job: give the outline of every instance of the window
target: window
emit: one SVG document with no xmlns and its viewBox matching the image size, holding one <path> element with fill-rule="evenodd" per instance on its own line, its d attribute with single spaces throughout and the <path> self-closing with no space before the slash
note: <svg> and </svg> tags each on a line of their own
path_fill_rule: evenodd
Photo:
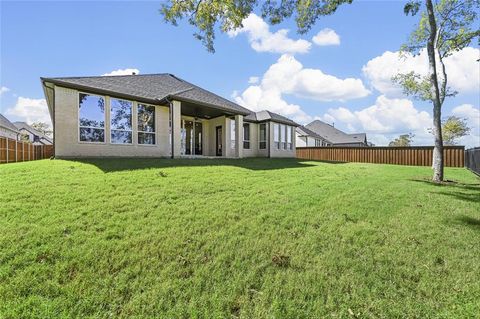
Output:
<svg viewBox="0 0 480 319">
<path fill-rule="evenodd" d="M 243 148 L 246 149 L 250 149 L 250 124 L 246 123 L 244 124 L 243 125 Z"/>
<path fill-rule="evenodd" d="M 267 132 L 266 128 L 266 124 L 264 123 L 263 123 L 259 125 L 259 149 L 266 149 L 266 134 Z"/>
<path fill-rule="evenodd" d="M 79 140 L 85 142 L 104 142 L 105 140 L 105 101 L 103 97 L 89 94 L 79 93 Z"/>
<path fill-rule="evenodd" d="M 155 145 L 155 107 L 150 105 L 138 104 L 138 144 L 146 144 Z"/>
<path fill-rule="evenodd" d="M 235 137 L 235 120 L 230 120 L 231 125 L 230 126 L 230 131 L 231 149 L 235 149 L 236 140 Z"/>
<path fill-rule="evenodd" d="M 287 148 L 288 150 L 292 150 L 293 148 L 292 141 L 292 137 L 293 127 L 291 126 L 286 126 L 287 142 Z"/>
<path fill-rule="evenodd" d="M 318 147 L 322 146 L 322 141 L 319 139 L 315 139 L 315 146 Z"/>
<path fill-rule="evenodd" d="M 132 144 L 132 102 L 114 98 L 110 98 L 110 110 L 111 124 L 110 128 L 111 132 L 111 143 L 116 144 Z"/>
<path fill-rule="evenodd" d="M 274 141 L 276 149 L 280 149 L 280 125 L 276 123 L 273 124 L 274 137 Z"/>
<path fill-rule="evenodd" d="M 285 149 L 287 148 L 286 137 L 286 125 L 281 124 L 280 127 L 280 131 L 281 145 L 281 149 Z"/>
</svg>

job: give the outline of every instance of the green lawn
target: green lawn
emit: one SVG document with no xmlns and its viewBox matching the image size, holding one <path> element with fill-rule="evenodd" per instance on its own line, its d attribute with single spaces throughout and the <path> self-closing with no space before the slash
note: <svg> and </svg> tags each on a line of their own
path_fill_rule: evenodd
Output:
<svg viewBox="0 0 480 319">
<path fill-rule="evenodd" d="M 429 183 L 430 168 L 363 164 L 340 164 L 287 160 L 252 159 L 238 160 L 116 160 L 77 161 L 50 160 L 0 165 L 0 318 L 56 318 L 60 317 L 123 318 L 131 317 L 182 318 L 477 318 L 480 313 L 480 179 L 465 169 L 446 169 L 446 178 L 453 181 L 441 186 Z"/>
</svg>

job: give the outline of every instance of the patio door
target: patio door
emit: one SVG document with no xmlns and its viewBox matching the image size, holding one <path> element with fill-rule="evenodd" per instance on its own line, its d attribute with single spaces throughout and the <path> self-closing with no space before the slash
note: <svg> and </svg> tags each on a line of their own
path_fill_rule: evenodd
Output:
<svg viewBox="0 0 480 319">
<path fill-rule="evenodd" d="M 222 156 L 222 126 L 217 126 L 216 129 L 216 156 Z"/>
<path fill-rule="evenodd" d="M 197 121 L 186 120 L 182 120 L 181 137 L 181 155 L 203 155 L 202 144 L 202 129 L 203 127 L 201 122 Z"/>
</svg>

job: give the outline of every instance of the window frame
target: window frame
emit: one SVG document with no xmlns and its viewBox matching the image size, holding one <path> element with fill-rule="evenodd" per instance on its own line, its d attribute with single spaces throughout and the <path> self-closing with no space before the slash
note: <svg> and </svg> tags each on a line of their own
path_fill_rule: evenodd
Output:
<svg viewBox="0 0 480 319">
<path fill-rule="evenodd" d="M 156 123 L 157 111 L 157 106 L 155 105 L 144 103 L 137 102 L 136 105 L 136 134 L 136 144 L 140 146 L 152 147 L 156 147 L 157 145 L 157 127 Z M 139 124 L 138 115 L 138 109 L 140 105 L 146 106 L 150 106 L 154 108 L 154 132 L 152 132 L 140 131 L 138 128 Z M 139 137 L 140 133 L 147 134 L 153 134 L 154 136 L 154 143 L 152 144 L 139 143 Z"/>
<path fill-rule="evenodd" d="M 273 139 L 275 146 L 276 149 L 279 150 L 281 149 L 281 127 L 279 123 L 275 123 L 274 121 L 273 126 L 273 130 L 274 134 Z"/>
<path fill-rule="evenodd" d="M 267 124 L 265 123 L 259 123 L 259 130 L 258 128 L 259 136 L 259 146 L 258 144 L 259 150 L 266 150 L 267 148 Z M 264 136 L 265 134 L 263 141 L 261 136 L 262 128 L 261 130 L 262 124 L 264 127 Z M 263 147 L 262 148 L 262 143 L 264 143 Z"/>
<path fill-rule="evenodd" d="M 81 126 L 80 123 L 80 94 L 88 95 L 92 96 L 96 96 L 104 99 L 104 103 L 106 104 L 107 96 L 103 95 L 95 94 L 82 91 L 77 91 L 77 132 L 78 134 L 77 139 L 78 143 L 84 144 L 107 144 L 106 139 L 106 111 L 104 106 L 104 127 L 102 128 L 86 126 Z M 82 128 L 99 129 L 103 129 L 104 133 L 104 137 L 102 142 L 90 141 L 82 141 L 81 138 L 80 129 Z"/>
<path fill-rule="evenodd" d="M 109 99 L 109 106 L 110 104 L 109 112 L 110 122 L 109 120 L 110 140 L 110 144 L 115 145 L 133 145 L 135 137 L 134 136 L 134 123 L 133 119 L 135 106 L 139 104 L 131 100 L 124 99 L 110 96 Z M 131 102 L 131 129 L 130 131 L 126 130 L 112 129 L 112 107 L 111 100 L 113 99 Z M 113 143 L 112 140 L 112 131 L 116 131 L 131 132 L 131 143 Z M 137 128 L 137 133 L 138 131 L 138 126 Z M 150 145 L 152 144 L 148 144 L 146 145 Z M 138 138 L 137 141 L 138 143 Z"/>
<path fill-rule="evenodd" d="M 287 125 L 286 126 L 286 135 L 287 133 L 286 140 L 287 150 L 293 150 L 293 126 Z"/>
<path fill-rule="evenodd" d="M 243 123 L 243 148 L 249 150 L 250 148 L 250 142 L 251 128 L 250 123 Z M 247 128 L 248 134 L 248 139 L 246 139 L 245 129 Z"/>
<path fill-rule="evenodd" d="M 230 148 L 233 150 L 237 149 L 236 148 L 236 142 L 237 144 L 236 137 L 236 123 L 235 119 L 230 119 Z"/>
</svg>

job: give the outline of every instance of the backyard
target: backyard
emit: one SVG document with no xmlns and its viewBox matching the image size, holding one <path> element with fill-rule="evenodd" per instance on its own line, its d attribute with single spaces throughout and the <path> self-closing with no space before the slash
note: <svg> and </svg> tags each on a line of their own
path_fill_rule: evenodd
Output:
<svg viewBox="0 0 480 319">
<path fill-rule="evenodd" d="M 0 318 L 46 318 L 69 317 L 122 318 L 132 317 L 197 318 L 306 318 L 321 317 L 344 318 L 473 318 L 480 314 L 480 179 L 466 169 L 446 168 L 447 184 L 430 184 L 431 168 L 369 164 L 341 164 L 283 159 L 206 160 L 104 159 L 78 161 L 48 160 L 0 165 Z"/>
</svg>

